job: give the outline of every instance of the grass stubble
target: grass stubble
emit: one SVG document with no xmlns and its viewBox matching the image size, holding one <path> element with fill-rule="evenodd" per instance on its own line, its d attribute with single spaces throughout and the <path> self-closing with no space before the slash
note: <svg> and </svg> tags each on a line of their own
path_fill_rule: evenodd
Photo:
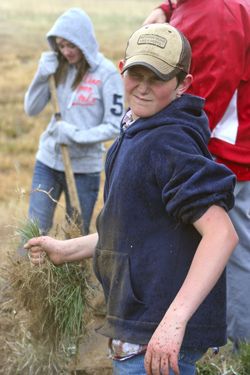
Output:
<svg viewBox="0 0 250 375">
<path fill-rule="evenodd" d="M 0 373 L 8 375 L 20 374 L 24 375 L 63 374 L 68 374 L 74 359 L 78 353 L 80 339 L 87 333 L 87 325 L 91 322 L 93 310 L 91 303 L 95 295 L 95 291 L 91 279 L 90 265 L 88 261 L 82 262 L 67 263 L 57 267 L 45 256 L 40 265 L 35 266 L 30 262 L 28 254 L 21 256 L 16 253 L 9 253 L 5 265 L 2 269 L 1 276 L 1 297 L 0 304 L 1 322 L 0 343 L 3 350 L 1 358 L 1 368 Z M 23 243 L 32 238 L 40 235 L 37 223 L 28 219 L 18 231 Z"/>
</svg>

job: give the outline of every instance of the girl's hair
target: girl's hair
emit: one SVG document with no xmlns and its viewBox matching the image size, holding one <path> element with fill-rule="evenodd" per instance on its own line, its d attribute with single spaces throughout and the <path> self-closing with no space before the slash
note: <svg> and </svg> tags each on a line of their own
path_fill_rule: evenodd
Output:
<svg viewBox="0 0 250 375">
<path fill-rule="evenodd" d="M 58 49 L 57 48 L 59 64 L 57 70 L 55 74 L 55 78 L 56 86 L 57 86 L 65 81 L 68 69 L 68 63 L 64 56 L 62 55 Z M 82 58 L 78 65 L 77 69 L 77 73 L 73 83 L 72 84 L 72 90 L 75 90 L 80 83 L 82 81 L 83 77 L 89 68 L 89 65 L 87 61 L 84 56 L 82 54 Z"/>
</svg>

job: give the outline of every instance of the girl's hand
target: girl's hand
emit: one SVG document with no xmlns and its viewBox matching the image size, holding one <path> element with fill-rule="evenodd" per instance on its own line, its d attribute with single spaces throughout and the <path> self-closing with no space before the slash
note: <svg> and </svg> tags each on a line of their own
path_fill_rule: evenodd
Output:
<svg viewBox="0 0 250 375">
<path fill-rule="evenodd" d="M 42 76 L 47 77 L 54 74 L 56 71 L 58 67 L 59 63 L 57 55 L 57 53 L 53 51 L 47 51 L 42 53 L 39 62 L 39 71 Z"/>
</svg>

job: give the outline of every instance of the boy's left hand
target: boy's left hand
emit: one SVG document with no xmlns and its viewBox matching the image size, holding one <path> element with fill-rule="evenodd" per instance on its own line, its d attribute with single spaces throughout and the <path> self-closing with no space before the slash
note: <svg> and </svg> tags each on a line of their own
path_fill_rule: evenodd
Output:
<svg viewBox="0 0 250 375">
<path fill-rule="evenodd" d="M 155 331 L 148 345 L 147 350 L 145 357 L 145 367 L 147 375 L 169 375 L 170 368 L 174 371 L 175 375 L 179 375 L 178 358 L 179 353 L 185 331 L 185 324 L 176 322 L 178 321 L 169 321 L 164 318 L 163 319 Z"/>
</svg>

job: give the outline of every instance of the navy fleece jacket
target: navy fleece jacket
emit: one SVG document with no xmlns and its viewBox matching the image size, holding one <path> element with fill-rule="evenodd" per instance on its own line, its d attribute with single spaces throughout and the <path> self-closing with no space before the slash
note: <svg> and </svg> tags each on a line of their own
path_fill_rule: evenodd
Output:
<svg viewBox="0 0 250 375">
<path fill-rule="evenodd" d="M 107 313 L 106 322 L 99 332 L 110 337 L 137 344 L 146 344 L 149 340 L 184 281 L 201 237 L 192 224 L 212 205 L 218 205 L 228 210 L 233 206 L 234 175 L 225 167 L 215 163 L 207 149 L 209 134 L 207 119 L 203 109 L 203 99 L 189 95 L 183 95 L 157 114 L 149 118 L 138 119 L 125 131 L 113 145 L 109 151 L 106 162 L 105 204 L 97 220 L 99 239 L 94 260 L 94 270 L 103 287 L 107 305 Z M 185 347 L 206 347 L 225 344 L 226 327 L 225 306 L 225 274 L 223 274 L 211 292 L 188 323 L 183 343 Z"/>
</svg>

